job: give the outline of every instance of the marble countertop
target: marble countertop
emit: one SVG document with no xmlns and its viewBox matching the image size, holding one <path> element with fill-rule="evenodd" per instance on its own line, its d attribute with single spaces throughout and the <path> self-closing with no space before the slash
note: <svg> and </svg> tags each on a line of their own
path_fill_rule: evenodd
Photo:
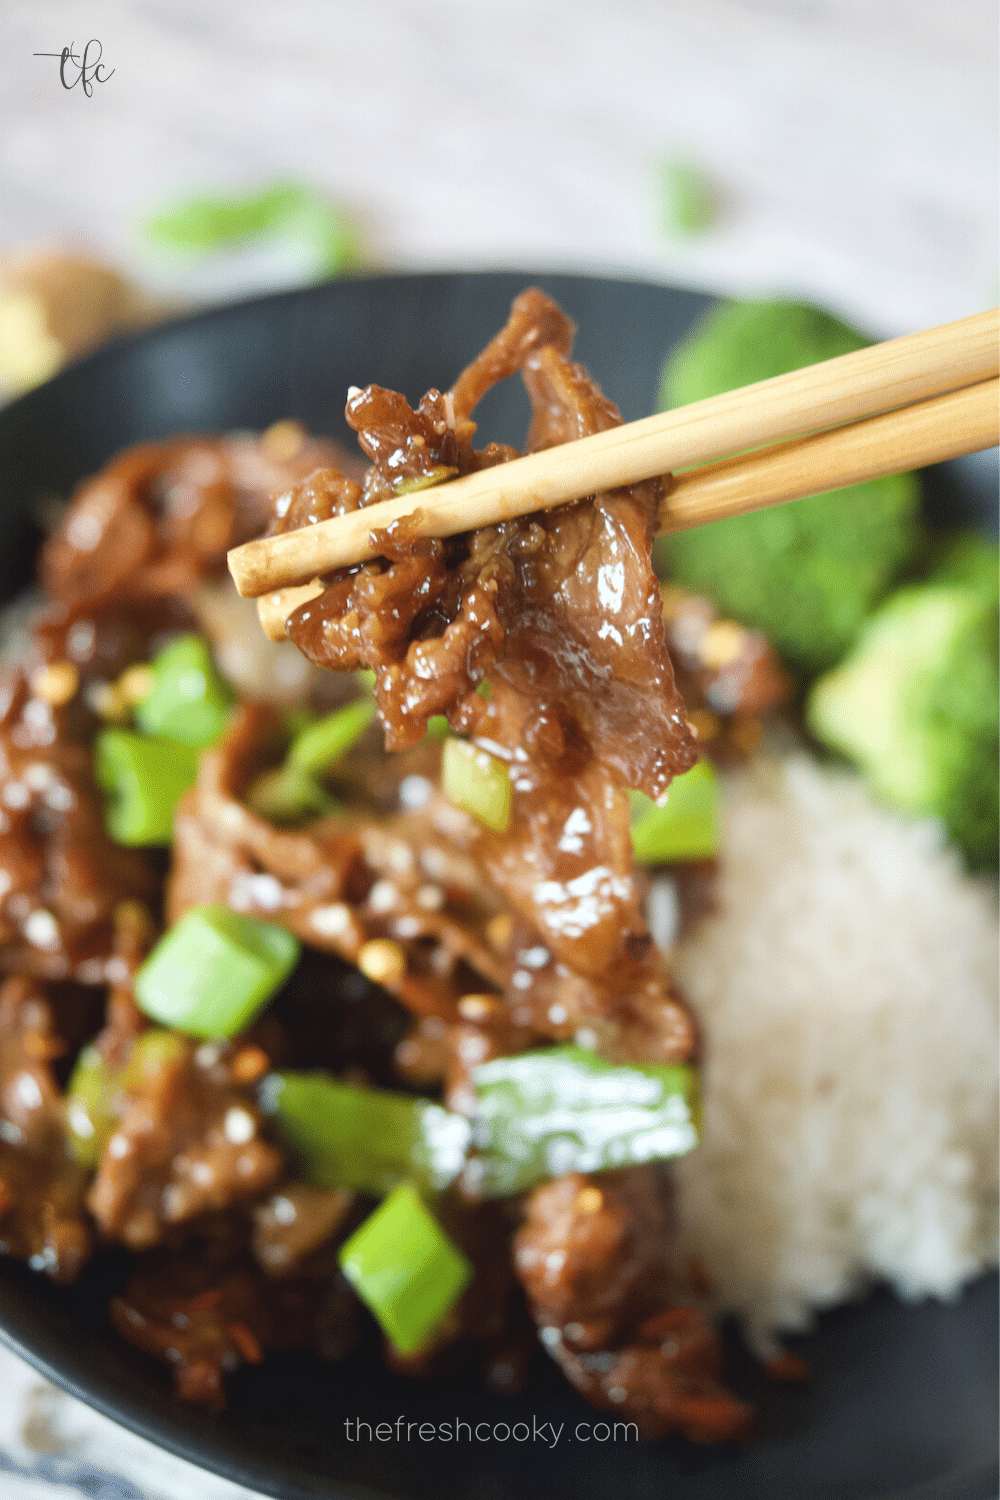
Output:
<svg viewBox="0 0 1000 1500">
<path fill-rule="evenodd" d="M 152 255 L 138 231 L 149 212 L 192 191 L 236 191 L 285 176 L 308 181 L 347 207 L 358 223 L 367 262 L 389 268 L 570 270 L 629 276 L 723 293 L 803 295 L 886 337 L 959 317 L 997 301 L 997 22 L 989 0 L 698 0 L 576 0 L 572 6 L 544 0 L 427 0 L 418 7 L 401 0 L 284 0 L 281 5 L 192 0 L 6 0 L 0 12 L 0 248 L 21 243 L 88 245 L 163 295 L 192 303 L 234 297 L 294 280 L 295 267 L 253 254 L 188 269 Z M 9 1500 L 84 1493 L 128 1500 L 225 1500 L 249 1493 L 161 1453 L 47 1386 L 14 1356 L 0 1349 L 0 1489 Z M 664 223 L 659 174 L 664 160 L 690 162 L 710 181 L 719 211 L 707 234 L 680 236 Z M 34 56 L 99 38 L 106 78 L 89 93 L 60 86 L 58 57 Z"/>
</svg>

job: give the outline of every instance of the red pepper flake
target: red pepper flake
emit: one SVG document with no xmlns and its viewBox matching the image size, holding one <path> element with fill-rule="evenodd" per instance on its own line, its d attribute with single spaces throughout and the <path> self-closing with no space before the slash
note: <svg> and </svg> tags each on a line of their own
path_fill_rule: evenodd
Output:
<svg viewBox="0 0 1000 1500">
<path fill-rule="evenodd" d="M 255 1081 L 268 1071 L 270 1062 L 267 1054 L 257 1045 L 249 1045 L 242 1048 L 231 1062 L 230 1073 L 233 1080 L 242 1083 L 249 1083 Z"/>
<path fill-rule="evenodd" d="M 234 1322 L 228 1326 L 229 1334 L 244 1359 L 248 1363 L 256 1364 L 261 1363 L 264 1357 L 260 1343 L 248 1327 L 243 1322 Z"/>
<path fill-rule="evenodd" d="M 191 1312 L 208 1311 L 216 1307 L 222 1296 L 221 1288 L 209 1288 L 182 1304 Z"/>
<path fill-rule="evenodd" d="M 693 1321 L 700 1321 L 697 1311 L 685 1305 L 666 1309 L 645 1321 L 640 1327 L 639 1334 L 642 1341 L 656 1343 L 668 1334 L 681 1332 L 690 1327 Z"/>
<path fill-rule="evenodd" d="M 786 1349 L 779 1354 L 765 1362 L 765 1369 L 771 1378 L 781 1382 L 798 1384 L 807 1383 L 811 1377 L 807 1363 L 799 1356 Z"/>
</svg>

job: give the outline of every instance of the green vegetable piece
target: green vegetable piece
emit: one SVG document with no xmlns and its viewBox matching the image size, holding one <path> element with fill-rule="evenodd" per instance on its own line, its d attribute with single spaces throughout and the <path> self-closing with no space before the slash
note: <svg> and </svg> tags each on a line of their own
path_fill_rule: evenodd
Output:
<svg viewBox="0 0 1000 1500">
<path fill-rule="evenodd" d="M 439 484 L 458 474 L 458 468 L 451 466 L 437 466 L 424 475 L 410 478 L 401 478 L 395 481 L 392 487 L 394 495 L 400 496 L 410 493 L 414 493 Z"/>
<path fill-rule="evenodd" d="M 71 1153 L 79 1164 L 90 1169 L 96 1168 L 108 1139 L 118 1120 L 112 1104 L 119 1084 L 117 1071 L 110 1069 L 95 1046 L 87 1045 L 81 1049 L 67 1085 L 66 1098 L 66 1122 Z"/>
<path fill-rule="evenodd" d="M 203 254 L 260 237 L 280 237 L 304 246 L 318 273 L 331 276 L 348 269 L 358 263 L 357 237 L 348 214 L 316 191 L 296 183 L 275 183 L 249 196 L 202 196 L 186 199 L 149 220 L 145 228 L 150 239 L 162 246 L 185 253 Z"/>
<path fill-rule="evenodd" d="M 912 474 L 888 476 L 823 496 L 809 498 L 679 533 L 657 542 L 657 566 L 683 586 L 708 595 L 723 612 L 764 632 L 791 666 L 810 675 L 835 664 L 855 641 L 867 617 L 910 561 L 922 542 L 919 480 Z M 731 303 L 715 308 L 670 355 L 663 370 L 660 409 L 678 406 L 862 348 L 867 342 L 860 334 L 815 307 L 785 302 Z"/>
<path fill-rule="evenodd" d="M 120 1075 L 121 1086 L 126 1090 L 136 1087 L 153 1078 L 165 1068 L 174 1067 L 188 1051 L 188 1040 L 177 1032 L 156 1028 L 150 1028 L 142 1033 L 135 1041 L 129 1058 Z"/>
<path fill-rule="evenodd" d="M 660 806 L 640 792 L 629 791 L 632 808 L 631 834 L 634 854 L 639 863 L 651 864 L 709 859 L 717 853 L 719 843 L 717 778 L 712 763 L 703 760 L 671 782 L 665 804 Z"/>
<path fill-rule="evenodd" d="M 448 737 L 449 731 L 449 723 L 446 715 L 433 715 L 427 721 L 427 737 L 433 740 L 442 740 Z"/>
<path fill-rule="evenodd" d="M 136 722 L 146 734 L 164 737 L 185 745 L 204 747 L 214 742 L 224 729 L 231 707 L 232 699 L 216 670 L 209 645 L 202 636 L 192 634 L 179 637 L 164 647 L 152 663 L 154 683 L 151 692 L 135 709 Z"/>
<path fill-rule="evenodd" d="M 432 1339 L 472 1278 L 473 1268 L 464 1254 L 451 1240 L 411 1186 L 405 1184 L 397 1188 L 340 1249 L 339 1262 L 343 1272 L 397 1350 L 404 1355 L 415 1353 Z"/>
<path fill-rule="evenodd" d="M 292 743 L 287 758 L 287 764 L 306 774 L 315 775 L 322 773 L 338 762 L 361 737 L 375 716 L 375 705 L 372 699 L 360 699 L 328 715 L 302 730 Z"/>
<path fill-rule="evenodd" d="M 685 1154 L 698 1143 L 697 1077 L 691 1067 L 644 1064 L 613 1066 L 585 1049 L 568 1046 L 495 1059 L 472 1069 L 478 1105 L 473 1138 L 480 1155 L 470 1162 L 466 1179 L 470 1187 L 488 1199 L 518 1193 L 544 1179 L 578 1171 L 586 1173 Z"/>
<path fill-rule="evenodd" d="M 71 1153 L 80 1165 L 90 1169 L 96 1168 L 121 1115 L 125 1095 L 164 1066 L 176 1061 L 186 1050 L 187 1044 L 184 1038 L 175 1033 L 153 1028 L 143 1033 L 135 1041 L 128 1063 L 124 1067 L 110 1068 L 95 1044 L 89 1044 L 81 1049 L 67 1085 L 66 1098 L 66 1122 Z"/>
<path fill-rule="evenodd" d="M 317 779 L 286 764 L 276 770 L 262 774 L 253 784 L 247 796 L 247 805 L 257 814 L 278 825 L 292 825 L 327 816 L 337 810 L 340 805 L 326 791 Z"/>
<path fill-rule="evenodd" d="M 292 971 L 301 949 L 297 939 L 283 928 L 214 904 L 191 908 L 159 941 L 139 970 L 135 982 L 136 1000 L 145 1014 L 164 1025 L 198 1037 L 232 1036 L 243 1030 Z"/>
<path fill-rule="evenodd" d="M 673 234 L 694 236 L 703 233 L 711 227 L 716 213 L 715 197 L 710 180 L 701 170 L 689 163 L 677 161 L 668 161 L 661 164 L 661 186 L 664 222 L 667 229 Z"/>
<path fill-rule="evenodd" d="M 948 534 L 938 541 L 933 553 L 929 575 L 923 582 L 958 584 L 972 587 L 981 592 L 985 601 L 995 601 L 998 591 L 998 578 L 1000 574 L 1000 554 L 996 541 L 990 541 L 979 531 L 958 531 Z"/>
<path fill-rule="evenodd" d="M 266 1107 L 274 1112 L 275 1124 L 284 1142 L 295 1152 L 308 1181 L 331 1188 L 347 1187 L 377 1195 L 387 1194 L 402 1180 L 414 1180 L 426 1191 L 442 1191 L 457 1177 L 463 1166 L 470 1133 L 467 1120 L 429 1101 L 405 1095 L 340 1083 L 322 1072 L 289 1073 L 269 1077 L 265 1091 Z"/>
<path fill-rule="evenodd" d="M 363 734 L 376 715 L 374 702 L 371 698 L 359 700 L 303 727 L 294 739 L 282 767 L 259 777 L 248 794 L 248 805 L 257 813 L 275 823 L 297 823 L 307 819 L 325 816 L 337 810 L 339 805 L 326 791 L 319 779 L 320 774 L 331 769 Z"/>
<path fill-rule="evenodd" d="M 997 584 L 987 587 L 984 570 L 977 570 L 970 584 L 936 583 L 908 587 L 893 595 L 872 617 L 852 653 L 838 667 L 818 680 L 807 703 L 807 723 L 818 739 L 856 761 L 881 796 L 910 814 L 939 816 L 974 870 L 996 864 L 998 836 L 998 727 Z"/>
<path fill-rule="evenodd" d="M 487 827 L 498 832 L 504 832 L 510 824 L 512 805 L 512 791 L 507 767 L 505 763 L 469 742 L 450 737 L 444 742 L 442 762 L 442 787 L 447 797 L 458 807 L 471 814 Z"/>
<path fill-rule="evenodd" d="M 94 774 L 105 797 L 105 822 L 110 836 L 118 843 L 130 846 L 167 845 L 172 839 L 174 809 L 178 800 L 197 778 L 198 749 L 167 739 L 153 738 L 122 729 L 108 728 L 97 734 L 94 745 Z"/>
</svg>

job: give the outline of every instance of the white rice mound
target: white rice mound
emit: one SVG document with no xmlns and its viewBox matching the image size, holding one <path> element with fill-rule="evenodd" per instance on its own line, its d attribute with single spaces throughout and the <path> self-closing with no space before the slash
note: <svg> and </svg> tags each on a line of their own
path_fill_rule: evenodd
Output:
<svg viewBox="0 0 1000 1500">
<path fill-rule="evenodd" d="M 910 822 L 877 806 L 860 781 L 799 755 L 759 762 L 723 782 L 719 913 L 704 920 L 677 950 L 677 976 L 704 1029 L 704 1141 L 676 1165 L 683 1245 L 706 1270 L 722 1310 L 738 1313 L 755 1348 L 769 1354 L 776 1333 L 808 1328 L 812 1311 L 842 1301 L 876 1280 L 887 1280 L 905 1299 L 950 1298 L 997 1255 L 998 942 L 995 891 L 966 877 L 935 824 Z"/>
</svg>

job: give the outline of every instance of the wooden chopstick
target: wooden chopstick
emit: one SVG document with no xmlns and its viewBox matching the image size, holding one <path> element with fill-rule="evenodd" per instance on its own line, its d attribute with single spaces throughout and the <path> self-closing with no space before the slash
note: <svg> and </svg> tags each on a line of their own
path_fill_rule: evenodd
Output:
<svg viewBox="0 0 1000 1500">
<path fill-rule="evenodd" d="M 919 468 L 996 445 L 1000 436 L 1000 380 L 995 378 L 904 408 L 676 475 L 660 507 L 657 531 L 665 534 L 910 469 Z"/>
<path fill-rule="evenodd" d="M 752 448 L 894 410 L 997 377 L 1000 372 L 996 309 L 937 328 L 881 344 L 460 478 L 424 493 L 411 494 L 275 537 L 249 542 L 229 553 L 229 567 L 240 593 L 251 598 L 305 583 L 324 573 L 378 556 L 370 534 L 408 516 L 414 535 L 447 536 L 527 514 L 596 492 L 625 485 Z"/>
<path fill-rule="evenodd" d="M 1000 379 L 994 378 L 903 409 L 687 471 L 675 477 L 660 506 L 656 525 L 659 535 L 682 530 L 711 521 L 839 488 L 883 475 L 940 462 L 996 444 L 1000 435 Z M 275 642 L 286 639 L 286 621 L 295 609 L 324 592 L 326 585 L 317 579 L 299 586 L 290 586 L 258 597 L 257 610 L 264 632 Z"/>
</svg>

